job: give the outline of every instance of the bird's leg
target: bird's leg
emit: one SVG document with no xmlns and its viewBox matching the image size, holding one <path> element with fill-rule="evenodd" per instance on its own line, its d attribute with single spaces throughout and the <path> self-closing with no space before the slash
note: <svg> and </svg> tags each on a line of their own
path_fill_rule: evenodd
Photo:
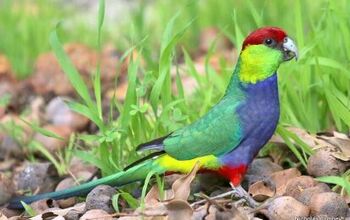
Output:
<svg viewBox="0 0 350 220">
<path fill-rule="evenodd" d="M 250 207 L 255 208 L 259 206 L 259 203 L 254 200 L 249 194 L 249 193 L 244 190 L 241 185 L 240 185 L 236 187 L 232 184 L 230 182 L 230 184 L 233 189 L 231 192 L 233 192 L 232 194 L 239 198 L 244 199 Z"/>
</svg>

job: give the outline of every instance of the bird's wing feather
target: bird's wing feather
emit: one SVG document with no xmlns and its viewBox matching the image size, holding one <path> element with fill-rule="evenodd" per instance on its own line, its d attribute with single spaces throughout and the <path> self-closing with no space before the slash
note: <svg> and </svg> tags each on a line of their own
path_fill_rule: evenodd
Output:
<svg viewBox="0 0 350 220">
<path fill-rule="evenodd" d="M 186 160 L 207 155 L 220 155 L 228 152 L 235 148 L 240 142 L 242 138 L 242 129 L 236 112 L 237 106 L 241 103 L 236 100 L 228 99 L 223 99 L 205 115 L 194 123 L 187 126 L 174 132 L 163 141 L 163 150 L 171 156 L 179 160 Z"/>
</svg>

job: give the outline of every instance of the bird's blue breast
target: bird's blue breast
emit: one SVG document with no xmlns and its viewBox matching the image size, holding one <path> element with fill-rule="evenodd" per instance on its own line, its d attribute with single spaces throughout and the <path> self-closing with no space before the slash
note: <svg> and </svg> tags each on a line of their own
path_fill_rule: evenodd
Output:
<svg viewBox="0 0 350 220">
<path fill-rule="evenodd" d="M 272 136 L 276 128 L 280 114 L 277 79 L 277 75 L 275 74 L 265 80 L 254 84 L 240 84 L 240 89 L 245 97 L 244 101 L 240 104 L 236 110 L 236 113 L 239 119 L 243 135 L 242 140 L 238 146 L 231 152 L 221 157 L 220 160 L 225 164 L 234 166 L 242 164 L 249 164 L 258 152 Z"/>
</svg>

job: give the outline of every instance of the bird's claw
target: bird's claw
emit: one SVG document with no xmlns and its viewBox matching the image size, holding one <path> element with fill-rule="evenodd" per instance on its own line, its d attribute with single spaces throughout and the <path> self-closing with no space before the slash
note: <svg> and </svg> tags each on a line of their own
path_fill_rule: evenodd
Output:
<svg viewBox="0 0 350 220">
<path fill-rule="evenodd" d="M 232 191 L 234 196 L 245 200 L 248 205 L 252 208 L 257 208 L 260 204 L 253 199 L 249 194 L 249 193 L 245 191 L 241 185 L 240 185 L 236 187 L 232 185 L 231 186 L 233 190 Z"/>
</svg>

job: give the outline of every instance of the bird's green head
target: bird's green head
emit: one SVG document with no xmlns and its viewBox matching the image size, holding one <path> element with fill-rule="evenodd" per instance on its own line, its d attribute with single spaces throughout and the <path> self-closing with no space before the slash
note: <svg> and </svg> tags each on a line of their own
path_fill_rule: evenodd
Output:
<svg viewBox="0 0 350 220">
<path fill-rule="evenodd" d="M 275 73 L 282 62 L 291 60 L 294 56 L 297 60 L 298 54 L 296 46 L 292 39 L 288 37 L 285 31 L 276 27 L 264 27 L 256 30 L 249 34 L 245 40 L 244 40 L 239 60 L 239 72 L 238 72 L 240 81 L 247 83 L 255 83 L 263 80 L 269 77 Z"/>
</svg>

